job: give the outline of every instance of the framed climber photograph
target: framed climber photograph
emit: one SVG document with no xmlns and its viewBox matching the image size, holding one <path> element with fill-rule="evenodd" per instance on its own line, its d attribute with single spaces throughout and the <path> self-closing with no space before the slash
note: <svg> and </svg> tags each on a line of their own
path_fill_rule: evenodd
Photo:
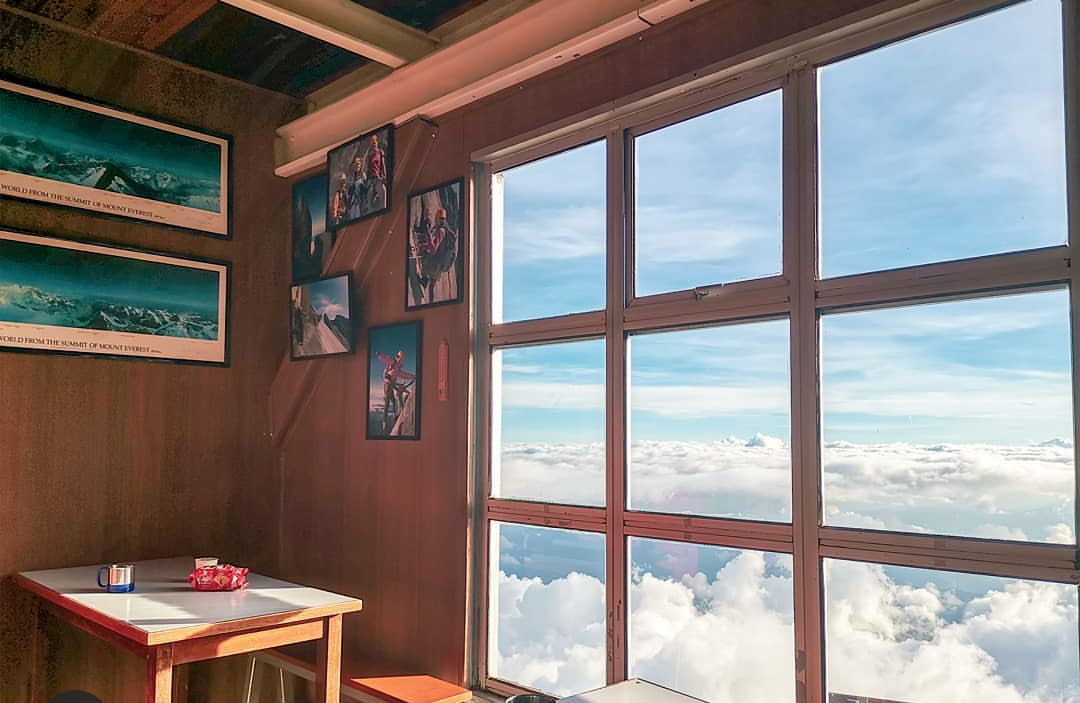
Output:
<svg viewBox="0 0 1080 703">
<path fill-rule="evenodd" d="M 352 273 L 292 285 L 290 297 L 291 343 L 291 358 L 297 360 L 352 353 L 354 346 L 354 329 L 352 295 Z"/>
<path fill-rule="evenodd" d="M 394 128 L 392 124 L 388 124 L 362 135 L 329 151 L 327 155 L 327 228 L 334 230 L 360 220 L 389 211 L 391 205 L 394 155 Z"/>
<path fill-rule="evenodd" d="M 464 248 L 464 179 L 460 178 L 412 195 L 408 198 L 408 235 L 406 239 L 406 277 L 405 308 L 409 310 L 443 304 L 457 303 L 463 301 L 464 268 L 462 260 Z"/>
<path fill-rule="evenodd" d="M 420 436 L 420 410 L 422 326 L 420 322 L 371 327 L 368 334 L 368 382 L 366 437 L 370 439 L 404 439 L 417 440 Z"/>
</svg>

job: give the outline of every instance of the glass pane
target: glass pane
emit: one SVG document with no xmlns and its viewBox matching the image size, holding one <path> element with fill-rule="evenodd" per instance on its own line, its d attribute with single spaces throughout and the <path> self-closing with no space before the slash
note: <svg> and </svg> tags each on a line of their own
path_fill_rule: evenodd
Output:
<svg viewBox="0 0 1080 703">
<path fill-rule="evenodd" d="M 605 347 L 602 339 L 531 347 L 522 347 L 497 350 L 492 358 L 493 406 L 492 495 L 496 497 L 585 505 L 605 505 Z"/>
<path fill-rule="evenodd" d="M 490 535 L 491 553 L 488 642 L 490 676 L 562 696 L 598 688 L 606 683 L 605 541 L 602 534 L 492 522 Z"/>
<path fill-rule="evenodd" d="M 1073 703 L 1080 700 L 1080 653 L 1078 649 L 1078 586 L 827 559 L 825 565 L 827 691 L 829 703 L 872 700 L 920 703 L 955 703 L 962 700 L 983 703 Z"/>
<path fill-rule="evenodd" d="M 1067 290 L 881 310 L 827 315 L 822 318 L 823 347 L 824 515 L 830 525 L 1020 540 L 1071 543 L 1075 541 L 1072 384 Z"/>
<path fill-rule="evenodd" d="M 602 141 L 589 144 L 495 174 L 492 183 L 493 267 L 492 293 L 494 322 L 539 318 L 602 309 L 605 304 L 606 196 L 606 146 Z"/>
<path fill-rule="evenodd" d="M 630 509 L 785 522 L 791 521 L 790 401 L 788 320 L 773 321 L 633 336 L 630 341 L 629 384 L 629 501 Z"/>
<path fill-rule="evenodd" d="M 1062 31 L 1060 0 L 1031 0 L 980 17 L 829 65 L 820 70 L 820 129 L 822 264 L 824 276 L 836 276 L 1065 243 L 1066 217 Z"/>
<path fill-rule="evenodd" d="M 792 563 L 791 555 L 636 538 L 630 538 L 631 571 L 628 666 L 630 674 L 714 703 L 743 703 L 749 701 L 794 702 L 795 692 Z"/>
<path fill-rule="evenodd" d="M 775 91 L 635 138 L 636 228 L 636 292 L 638 296 L 688 289 L 701 285 L 760 278 L 781 273 L 781 203 L 782 91 Z"/>
</svg>

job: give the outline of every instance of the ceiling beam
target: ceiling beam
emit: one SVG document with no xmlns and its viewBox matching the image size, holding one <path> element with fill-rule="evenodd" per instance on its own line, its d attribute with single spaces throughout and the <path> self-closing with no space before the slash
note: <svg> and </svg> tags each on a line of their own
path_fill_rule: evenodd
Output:
<svg viewBox="0 0 1080 703">
<path fill-rule="evenodd" d="M 392 68 L 400 67 L 434 50 L 439 42 L 427 34 L 349 0 L 222 0 L 228 4 Z"/>
<path fill-rule="evenodd" d="M 319 165 L 332 147 L 387 122 L 399 123 L 415 115 L 437 116 L 518 83 L 581 56 L 648 29 L 653 23 L 641 17 L 655 10 L 665 18 L 709 1 L 701 0 L 538 0 L 508 17 L 429 54 L 356 91 L 279 128 L 275 148 L 277 176 L 291 176 Z"/>
<path fill-rule="evenodd" d="M 442 46 L 447 46 L 498 22 L 541 0 L 487 0 L 446 22 L 437 26 L 430 31 L 430 35 Z M 375 64 L 368 64 L 345 75 L 314 91 L 307 96 L 309 112 L 319 109 L 339 100 L 385 77 L 391 70 L 384 66 Z"/>
</svg>

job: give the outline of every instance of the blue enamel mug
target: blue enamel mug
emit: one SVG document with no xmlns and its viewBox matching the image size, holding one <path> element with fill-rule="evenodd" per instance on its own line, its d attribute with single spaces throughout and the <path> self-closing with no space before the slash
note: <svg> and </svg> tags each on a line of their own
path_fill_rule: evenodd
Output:
<svg viewBox="0 0 1080 703">
<path fill-rule="evenodd" d="M 111 593 L 131 592 L 135 589 L 134 564 L 111 564 L 98 569 L 97 582 L 100 587 Z"/>
</svg>

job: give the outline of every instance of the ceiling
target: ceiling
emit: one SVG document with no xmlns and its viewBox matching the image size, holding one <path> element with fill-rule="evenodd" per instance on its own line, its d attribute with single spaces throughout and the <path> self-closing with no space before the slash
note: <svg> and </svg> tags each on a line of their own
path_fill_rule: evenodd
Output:
<svg viewBox="0 0 1080 703">
<path fill-rule="evenodd" d="M 153 51 L 178 61 L 258 86 L 297 97 L 304 96 L 338 78 L 373 63 L 369 58 L 217 0 L 7 0 L 6 5 L 118 42 Z M 425 33 L 481 4 L 483 0 L 346 0 L 381 15 L 392 30 L 397 23 Z"/>
</svg>

